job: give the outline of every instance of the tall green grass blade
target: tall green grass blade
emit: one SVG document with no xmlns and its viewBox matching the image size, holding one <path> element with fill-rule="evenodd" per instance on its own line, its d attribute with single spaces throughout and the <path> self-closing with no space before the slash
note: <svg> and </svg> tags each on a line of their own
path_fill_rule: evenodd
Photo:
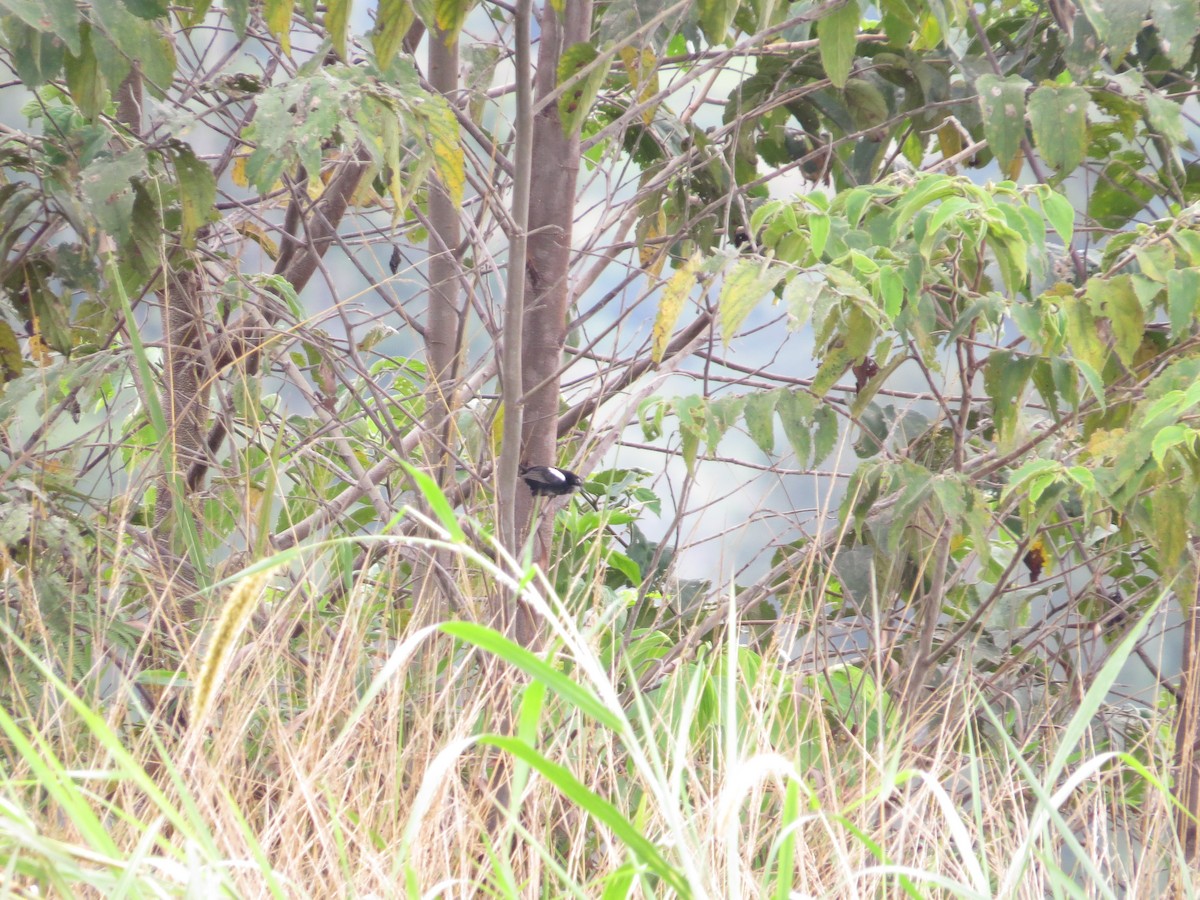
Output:
<svg viewBox="0 0 1200 900">
<path fill-rule="evenodd" d="M 669 864 L 654 844 L 634 828 L 618 809 L 582 783 L 567 768 L 548 759 L 531 747 L 518 739 L 495 735 L 480 737 L 479 743 L 493 746 L 525 761 L 544 776 L 580 809 L 606 825 L 650 871 L 663 880 L 682 898 L 690 898 L 692 894 L 690 885 L 676 869 Z"/>
<path fill-rule="evenodd" d="M 624 727 L 621 717 L 611 711 L 593 694 L 571 678 L 557 671 L 534 654 L 490 628 L 470 622 L 451 622 L 437 626 L 443 633 L 471 643 L 501 659 L 543 683 L 558 695 L 594 720 L 618 733 L 623 733 Z"/>
</svg>

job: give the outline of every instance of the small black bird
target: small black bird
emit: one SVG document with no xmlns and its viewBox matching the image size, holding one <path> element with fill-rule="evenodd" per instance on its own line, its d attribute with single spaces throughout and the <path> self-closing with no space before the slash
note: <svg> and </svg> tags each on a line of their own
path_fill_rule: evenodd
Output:
<svg viewBox="0 0 1200 900">
<path fill-rule="evenodd" d="M 519 474 L 525 482 L 534 496 L 561 496 L 569 494 L 582 485 L 582 479 L 575 473 L 552 466 L 530 466 L 522 464 L 519 467 Z"/>
</svg>

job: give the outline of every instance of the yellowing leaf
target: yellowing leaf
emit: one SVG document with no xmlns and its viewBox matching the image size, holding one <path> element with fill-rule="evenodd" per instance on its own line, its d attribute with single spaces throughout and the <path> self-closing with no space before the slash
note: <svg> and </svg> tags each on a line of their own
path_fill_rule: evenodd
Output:
<svg viewBox="0 0 1200 900">
<path fill-rule="evenodd" d="M 243 155 L 235 157 L 231 170 L 231 179 L 236 186 L 243 188 L 249 188 L 249 182 L 246 171 L 247 157 Z"/>
<path fill-rule="evenodd" d="M 351 0 L 327 0 L 325 20 L 325 26 L 332 44 L 333 49 L 339 58 L 343 60 L 347 60 L 347 48 L 348 28 L 351 5 Z"/>
<path fill-rule="evenodd" d="M 278 259 L 279 251 L 277 244 L 267 233 L 264 229 L 254 222 L 250 221 L 243 221 L 235 224 L 235 230 L 243 236 L 257 243 L 272 261 Z"/>
<path fill-rule="evenodd" d="M 290 31 L 293 6 L 293 0 L 264 0 L 263 13 L 263 20 L 271 34 L 277 38 L 284 53 L 290 56 L 291 52 L 290 37 Z"/>
<path fill-rule="evenodd" d="M 465 185 L 465 166 L 457 120 L 447 103 L 436 103 L 422 107 L 434 166 L 438 177 L 450 198 L 457 206 L 462 204 Z"/>
<path fill-rule="evenodd" d="M 636 232 L 640 267 L 652 277 L 657 277 L 661 272 L 667 257 L 666 247 L 661 239 L 666 235 L 667 219 L 665 208 L 657 204 L 653 212 L 639 220 Z"/>
<path fill-rule="evenodd" d="M 658 93 L 659 87 L 657 68 L 658 58 L 653 49 L 645 48 L 639 52 L 629 46 L 620 51 L 620 56 L 635 92 L 636 102 L 640 104 L 648 101 Z M 641 118 L 645 124 L 650 125 L 653 121 L 657 103 L 648 107 L 641 112 Z"/>
<path fill-rule="evenodd" d="M 9 324 L 0 318 L 0 383 L 6 382 L 20 375 L 23 367 L 23 359 L 17 337 Z"/>
<path fill-rule="evenodd" d="M 675 272 L 664 287 L 652 333 L 652 359 L 656 364 L 662 361 L 671 335 L 681 313 L 686 300 L 696 280 L 696 274 L 701 264 L 700 253 L 694 253 L 679 270 Z"/>
<path fill-rule="evenodd" d="M 408 0 L 380 0 L 376 13 L 376 24 L 370 35 L 377 63 L 385 71 L 401 47 L 403 40 L 415 18 L 415 13 Z"/>
<path fill-rule="evenodd" d="M 557 74 L 559 87 L 569 82 L 568 88 L 558 99 L 559 115 L 565 134 L 570 135 L 578 131 L 589 112 L 607 73 L 607 67 L 601 63 L 596 65 L 583 77 L 578 76 L 600 57 L 595 47 L 589 43 L 577 43 L 568 48 L 560 57 Z"/>
<path fill-rule="evenodd" d="M 718 302 L 723 344 L 727 347 L 736 332 L 757 303 L 768 293 L 772 291 L 783 275 L 783 271 L 777 267 L 763 268 L 761 261 L 741 260 L 726 274 Z"/>
<path fill-rule="evenodd" d="M 466 17 L 473 4 L 472 0 L 434 0 L 434 9 L 437 28 L 444 33 L 445 42 L 449 47 L 456 42 Z"/>
</svg>

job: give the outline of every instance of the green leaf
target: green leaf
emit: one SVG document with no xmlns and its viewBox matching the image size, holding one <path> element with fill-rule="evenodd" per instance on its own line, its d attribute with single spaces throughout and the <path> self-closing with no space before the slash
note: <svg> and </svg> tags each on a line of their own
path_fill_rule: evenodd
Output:
<svg viewBox="0 0 1200 900">
<path fill-rule="evenodd" d="M 815 260 L 819 260 L 825 248 L 831 229 L 831 218 L 826 214 L 813 213 L 808 216 L 807 223 L 812 254 Z"/>
<path fill-rule="evenodd" d="M 1159 467 L 1163 469 L 1165 459 L 1170 450 L 1182 444 L 1189 449 L 1195 445 L 1198 436 L 1196 431 L 1183 425 L 1172 424 L 1155 431 L 1151 447 L 1152 456 Z"/>
<path fill-rule="evenodd" d="M 843 91 L 843 98 L 856 128 L 861 131 L 868 131 L 879 127 L 887 121 L 892 112 L 882 91 L 866 78 L 851 78 L 846 81 Z"/>
<path fill-rule="evenodd" d="M 1080 4 L 1100 39 L 1101 43 L 1107 45 L 1114 65 L 1118 64 L 1126 54 L 1140 30 L 1149 4 L 1144 0 L 1080 0 Z"/>
<path fill-rule="evenodd" d="M 1200 10 L 1195 0 L 1151 0 L 1150 6 L 1155 25 L 1159 32 L 1160 46 L 1173 67 L 1182 67 L 1188 62 L 1192 54 L 1192 44 L 1196 35 L 1200 30 Z"/>
<path fill-rule="evenodd" d="M 707 41 L 713 45 L 723 44 L 726 39 L 729 28 L 733 21 L 739 6 L 739 0 L 698 0 L 697 4 L 701 28 Z"/>
<path fill-rule="evenodd" d="M 579 131 L 589 112 L 607 73 L 607 67 L 602 63 L 596 63 L 599 58 L 598 50 L 589 42 L 573 44 L 561 55 L 558 66 L 558 83 L 560 87 L 570 82 L 569 86 L 559 98 L 558 109 L 564 132 L 568 136 Z M 596 62 L 589 72 L 581 77 L 580 73 Z"/>
<path fill-rule="evenodd" d="M 845 318 L 826 350 L 811 388 L 814 395 L 822 398 L 842 376 L 850 366 L 858 362 L 869 350 L 877 335 L 876 328 L 870 317 L 854 304 L 845 314 Z"/>
<path fill-rule="evenodd" d="M 1153 189 L 1147 184 L 1142 172 L 1146 157 L 1134 151 L 1118 151 L 1106 164 L 1095 184 L 1095 188 L 1088 202 L 1088 213 L 1102 228 L 1117 229 L 1123 226 L 1146 206 L 1154 195 Z"/>
<path fill-rule="evenodd" d="M 352 0 L 326 0 L 325 27 L 334 51 L 341 60 L 347 60 L 347 46 L 349 18 L 352 4 Z"/>
<path fill-rule="evenodd" d="M 8 12 L 38 34 L 50 33 L 61 40 L 71 54 L 78 56 L 81 48 L 80 31 L 80 12 L 75 0 L 0 0 L 0 9 Z M 15 49 L 12 44 L 8 46 L 10 50 Z"/>
<path fill-rule="evenodd" d="M 779 395 L 776 406 L 785 435 L 794 452 L 799 467 L 805 468 L 812 464 L 812 440 L 810 429 L 815 405 L 813 399 L 807 392 L 783 390 Z"/>
<path fill-rule="evenodd" d="M 395 56 L 402 46 L 404 38 L 415 19 L 415 13 L 408 0 L 380 0 L 376 13 L 376 22 L 370 36 L 377 63 L 381 70 L 386 70 Z"/>
<path fill-rule="evenodd" d="M 631 853 L 651 872 L 663 881 L 665 885 L 679 897 L 690 900 L 692 894 L 687 880 L 667 862 L 655 845 L 651 842 L 611 804 L 581 782 L 565 767 L 551 761 L 531 747 L 518 739 L 493 735 L 480 738 L 479 743 L 493 746 L 505 751 L 540 772 L 574 807 L 591 816 L 611 830 L 621 845 Z"/>
<path fill-rule="evenodd" d="M 1035 90 L 1029 101 L 1029 113 L 1036 147 L 1046 162 L 1062 173 L 1071 172 L 1083 159 L 1087 149 L 1087 126 L 1086 113 L 1089 96 L 1085 89 L 1074 86 L 1063 87 L 1044 85 Z"/>
<path fill-rule="evenodd" d="M 450 636 L 470 643 L 504 661 L 544 685 L 576 709 L 607 729 L 618 732 L 622 727 L 621 718 L 610 710 L 594 693 L 535 654 L 494 630 L 478 623 L 460 621 L 441 624 L 438 629 Z"/>
<path fill-rule="evenodd" d="M 61 40 L 52 34 L 34 29 L 16 18 L 0 16 L 0 26 L 3 30 L 0 39 L 8 49 L 12 65 L 26 88 L 35 88 L 58 78 L 63 69 L 65 59 L 69 57 Z M 103 91 L 103 85 L 97 85 L 96 89 Z"/>
<path fill-rule="evenodd" d="M 1085 300 L 1072 296 L 1061 298 L 1061 306 L 1066 318 L 1067 342 L 1074 356 L 1095 373 L 1102 369 L 1107 355 L 1106 347 L 1100 339 L 1091 307 Z"/>
<path fill-rule="evenodd" d="M 1200 268 L 1186 268 L 1168 271 L 1167 278 L 1168 311 L 1172 340 L 1176 340 L 1188 330 L 1195 318 L 1200 297 Z"/>
<path fill-rule="evenodd" d="M 839 436 L 838 417 L 835 411 L 831 406 L 823 404 L 815 410 L 813 417 L 815 428 L 813 447 L 813 465 L 817 464 L 827 457 L 834 447 Z"/>
<path fill-rule="evenodd" d="M 819 53 L 824 71 L 834 87 L 843 88 L 846 84 L 852 67 L 857 45 L 857 37 L 861 20 L 858 0 L 849 1 L 822 17 L 818 24 Z"/>
<path fill-rule="evenodd" d="M 1132 367 L 1134 357 L 1141 344 L 1145 329 L 1144 312 L 1135 292 L 1130 276 L 1123 275 L 1108 279 L 1093 278 L 1089 281 L 1086 293 L 1092 304 L 1093 313 L 1105 316 L 1110 320 L 1115 340 L 1115 350 L 1126 367 Z"/>
<path fill-rule="evenodd" d="M 1155 131 L 1174 144 L 1184 145 L 1189 139 L 1181 105 L 1157 93 L 1151 92 L 1146 97 L 1147 118 Z"/>
<path fill-rule="evenodd" d="M 996 350 L 988 357 L 984 372 L 984 387 L 993 402 L 992 409 L 996 432 L 996 441 L 1002 450 L 1010 447 L 1015 434 L 1021 408 L 1024 389 L 1038 361 L 1035 357 L 1020 355 L 1008 350 Z"/>
<path fill-rule="evenodd" d="M 775 409 L 781 395 L 780 391 L 763 391 L 746 396 L 744 416 L 748 432 L 759 448 L 766 454 L 773 454 L 775 441 L 774 428 L 774 419 Z"/>
<path fill-rule="evenodd" d="M 878 274 L 879 298 L 882 302 L 882 308 L 887 318 L 893 322 L 903 309 L 904 291 L 903 277 L 891 266 L 882 266 Z"/>
<path fill-rule="evenodd" d="M 1015 74 L 1003 79 L 993 75 L 982 75 L 977 80 L 976 84 L 983 121 L 984 134 L 1003 171 L 1007 171 L 1009 164 L 1020 150 L 1020 143 L 1025 134 L 1025 97 L 1031 82 Z"/>
<path fill-rule="evenodd" d="M 1188 544 L 1188 495 L 1175 486 L 1163 485 L 1156 488 L 1150 500 L 1152 529 L 1151 536 L 1159 555 L 1159 562 L 1169 574 L 1176 568 Z"/>
<path fill-rule="evenodd" d="M 92 0 L 94 22 L 123 57 L 122 63 L 127 67 L 129 60 L 137 60 L 147 91 L 157 97 L 164 97 L 174 78 L 176 63 L 174 44 L 159 22 L 145 20 L 133 15 L 118 0 Z M 94 48 L 99 58 L 101 52 L 100 43 L 96 41 Z M 110 79 L 109 88 L 115 91 L 116 81 Z M 106 78 L 110 77 L 106 70 Z"/>
<path fill-rule="evenodd" d="M 175 169 L 179 181 L 182 216 L 181 239 L 185 247 L 193 247 L 196 230 L 218 217 L 215 206 L 216 186 L 215 178 L 209 166 L 198 159 L 188 145 L 178 142 L 172 146 Z"/>
<path fill-rule="evenodd" d="M 456 513 L 434 479 L 427 473 L 401 460 L 400 463 L 412 479 L 433 512 L 454 541 L 460 543 L 466 543 L 466 536 L 458 520 Z"/>
<path fill-rule="evenodd" d="M 80 173 L 79 185 L 89 207 L 102 228 L 122 243 L 129 237 L 134 198 L 133 189 L 130 181 L 134 176 L 146 174 L 147 163 L 145 155 L 141 150 L 133 150 L 114 157 L 100 157 Z"/>
<path fill-rule="evenodd" d="M 753 260 L 739 260 L 725 276 L 718 302 L 722 341 L 724 345 L 728 346 L 736 332 L 759 301 L 776 286 L 784 273 L 780 267 L 772 266 L 765 268 L 761 262 Z"/>
<path fill-rule="evenodd" d="M 169 3 L 165 0 L 122 0 L 131 13 L 140 18 L 151 20 L 165 16 L 169 9 Z"/>
<path fill-rule="evenodd" d="M 1037 194 L 1045 216 L 1060 238 L 1065 246 L 1069 246 L 1073 237 L 1073 232 L 1075 211 L 1070 202 L 1063 196 L 1047 185 L 1039 185 Z"/>
<path fill-rule="evenodd" d="M 90 25 L 85 25 L 81 32 L 82 41 L 79 53 L 75 55 L 67 54 L 63 61 L 68 90 L 83 116 L 94 121 L 108 102 L 108 92 L 93 49 Z"/>
</svg>

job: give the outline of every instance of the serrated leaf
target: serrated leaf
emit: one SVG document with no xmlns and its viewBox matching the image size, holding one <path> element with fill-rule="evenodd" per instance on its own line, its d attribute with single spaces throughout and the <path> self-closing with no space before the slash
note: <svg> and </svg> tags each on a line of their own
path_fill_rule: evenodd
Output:
<svg viewBox="0 0 1200 900">
<path fill-rule="evenodd" d="M 326 0 L 325 27 L 334 51 L 340 60 L 347 61 L 347 47 L 349 20 L 352 0 Z"/>
<path fill-rule="evenodd" d="M 1101 43 L 1107 45 L 1114 64 L 1118 64 L 1128 51 L 1140 30 L 1149 4 L 1144 0 L 1081 0 L 1081 6 L 1099 38 Z"/>
<path fill-rule="evenodd" d="M 1167 278 L 1168 312 L 1172 340 L 1177 339 L 1189 329 L 1196 316 L 1198 301 L 1200 301 L 1200 271 L 1194 267 L 1168 271 Z"/>
<path fill-rule="evenodd" d="M 1087 126 L 1086 113 L 1089 96 L 1087 90 L 1074 86 L 1063 87 L 1044 85 L 1036 89 L 1029 100 L 1029 113 L 1036 147 L 1046 162 L 1062 173 L 1071 172 L 1083 159 L 1087 149 Z"/>
<path fill-rule="evenodd" d="M 687 298 L 696 282 L 696 275 L 702 261 L 699 253 L 694 253 L 668 281 L 663 290 L 652 332 L 652 361 L 659 364 L 664 357 L 669 341 Z"/>
<path fill-rule="evenodd" d="M 570 85 L 558 100 L 559 117 L 565 134 L 569 136 L 579 131 L 590 110 L 607 73 L 606 65 L 596 64 L 585 76 L 578 76 L 599 58 L 599 53 L 591 43 L 581 42 L 571 46 L 561 55 L 558 66 L 558 85 L 562 86 L 570 81 Z"/>
<path fill-rule="evenodd" d="M 976 83 L 983 120 L 984 133 L 990 147 L 1002 167 L 1006 169 L 1019 152 L 1021 140 L 1025 135 L 1025 98 L 1030 82 L 1020 76 L 1012 75 L 1002 79 L 993 75 L 981 75 Z"/>
<path fill-rule="evenodd" d="M 408 0 L 380 0 L 377 8 L 375 25 L 370 36 L 373 49 L 380 69 L 385 71 L 402 46 L 404 38 L 415 19 L 415 13 Z"/>
<path fill-rule="evenodd" d="M 764 270 L 762 262 L 750 260 L 739 260 L 725 276 L 718 302 L 722 341 L 727 347 L 738 329 L 759 301 L 776 286 L 784 274 L 781 268 L 771 266 Z"/>
<path fill-rule="evenodd" d="M 861 20 L 858 0 L 849 1 L 822 17 L 818 23 L 819 52 L 823 69 L 833 85 L 842 89 L 846 84 L 851 71 L 857 45 L 857 36 Z"/>
<path fill-rule="evenodd" d="M 773 453 L 775 440 L 774 429 L 774 419 L 776 406 L 781 395 L 780 391 L 763 391 L 746 396 L 744 417 L 748 433 L 762 451 L 767 454 Z"/>
<path fill-rule="evenodd" d="M 1136 353 L 1141 344 L 1145 328 L 1144 312 L 1128 275 L 1123 275 L 1108 279 L 1093 278 L 1089 281 L 1086 293 L 1092 304 L 1093 312 L 1106 317 L 1110 320 L 1118 356 L 1127 367 L 1131 367 Z"/>
<path fill-rule="evenodd" d="M 1146 98 L 1146 104 L 1147 116 L 1152 127 L 1161 135 L 1174 144 L 1184 145 L 1188 140 L 1188 136 L 1180 104 L 1156 93 L 1150 92 Z"/>
<path fill-rule="evenodd" d="M 1159 45 L 1173 67 L 1182 67 L 1188 62 L 1192 54 L 1192 44 L 1196 35 L 1200 30 L 1200 8 L 1195 0 L 1151 0 L 1150 6 L 1155 25 L 1159 33 Z"/>
<path fill-rule="evenodd" d="M 211 168 L 197 158 L 189 146 L 180 144 L 173 148 L 174 165 L 179 182 L 181 210 L 181 239 L 185 247 L 194 247 L 194 237 L 199 228 L 216 218 L 215 198 L 216 194 L 216 182 Z"/>
</svg>

